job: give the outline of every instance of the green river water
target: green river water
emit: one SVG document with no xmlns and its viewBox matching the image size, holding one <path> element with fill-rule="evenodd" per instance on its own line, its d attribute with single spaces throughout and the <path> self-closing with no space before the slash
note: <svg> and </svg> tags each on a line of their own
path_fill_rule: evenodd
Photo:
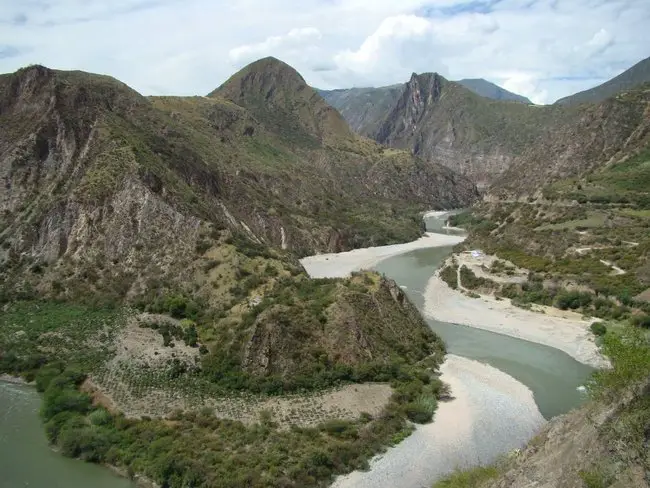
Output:
<svg viewBox="0 0 650 488">
<path fill-rule="evenodd" d="M 0 488 L 133 488 L 133 484 L 104 468 L 63 457 L 49 449 L 38 415 L 40 397 L 32 388 L 0 382 Z M 473 328 L 429 320 L 429 324 L 444 340 L 450 353 L 485 362 L 509 374 L 531 389 L 542 414 L 547 418 L 563 413 L 580 404 L 583 396 L 575 389 L 584 383 L 592 369 L 579 363 L 563 352 L 544 346 Z M 419 250 L 387 259 L 379 264 L 375 269 L 394 279 L 402 286 L 419 309 L 423 306 L 423 291 L 429 278 L 445 257 L 452 251 L 450 247 Z M 427 218 L 427 228 L 434 232 L 453 232 L 442 229 L 442 219 Z"/>
</svg>

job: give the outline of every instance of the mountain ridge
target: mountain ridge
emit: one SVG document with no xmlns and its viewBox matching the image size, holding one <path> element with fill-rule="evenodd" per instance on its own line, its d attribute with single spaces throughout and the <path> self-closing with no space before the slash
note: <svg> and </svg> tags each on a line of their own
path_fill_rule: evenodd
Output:
<svg viewBox="0 0 650 488">
<path fill-rule="evenodd" d="M 650 81 L 650 57 L 642 60 L 615 77 L 597 86 L 557 100 L 555 104 L 563 105 L 587 103 L 596 103 L 601 102 L 625 90 L 632 89 Z"/>
</svg>

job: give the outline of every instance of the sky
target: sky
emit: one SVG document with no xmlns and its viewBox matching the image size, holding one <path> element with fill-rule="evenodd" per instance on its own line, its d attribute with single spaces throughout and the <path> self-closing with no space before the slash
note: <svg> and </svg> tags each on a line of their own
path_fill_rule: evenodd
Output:
<svg viewBox="0 0 650 488">
<path fill-rule="evenodd" d="M 0 72 L 10 72 L 32 63 L 59 69 L 75 69 L 112 75 L 145 95 L 192 95 L 209 93 L 244 65 L 262 57 L 275 56 L 296 68 L 310 85 L 323 89 L 387 85 L 407 81 L 412 73 L 437 72 L 450 79 L 483 78 L 529 98 L 536 103 L 551 103 L 559 98 L 602 83 L 650 55 L 650 0 L 181 0 L 0 0 Z"/>
</svg>

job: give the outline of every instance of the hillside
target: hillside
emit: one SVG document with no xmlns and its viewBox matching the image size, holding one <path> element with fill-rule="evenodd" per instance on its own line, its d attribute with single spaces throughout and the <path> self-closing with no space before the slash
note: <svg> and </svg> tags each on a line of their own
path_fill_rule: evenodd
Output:
<svg viewBox="0 0 650 488">
<path fill-rule="evenodd" d="M 614 369 L 598 372 L 590 384 L 591 399 L 583 407 L 555 419 L 524 448 L 493 466 L 458 473 L 436 484 L 434 488 L 494 488 L 519 487 L 570 488 L 579 486 L 609 488 L 647 488 L 650 484 L 650 464 L 647 454 L 650 419 L 648 380 L 650 373 L 650 233 L 650 139 L 639 146 L 632 146 L 617 160 L 597 168 L 578 167 L 576 176 L 556 181 L 543 188 L 538 197 L 515 201 L 487 201 L 475 206 L 470 213 L 454 217 L 452 223 L 470 228 L 470 237 L 462 246 L 467 249 L 480 249 L 499 258 L 489 271 L 502 277 L 513 273 L 506 261 L 524 270 L 525 281 L 503 285 L 476 275 L 464 268 L 459 271 L 474 290 L 488 291 L 525 309 L 550 306 L 601 319 L 592 329 Z"/>
<path fill-rule="evenodd" d="M 170 487 L 218 483 L 222 486 L 318 486 L 337 474 L 363 465 L 369 457 L 409 431 L 407 420 L 430 421 L 441 386 L 432 375 L 441 359 L 442 345 L 395 284 L 369 272 L 344 280 L 309 280 L 297 259 L 299 255 L 408 240 L 421 235 L 421 210 L 467 206 L 478 197 L 473 183 L 448 169 L 357 136 L 290 66 L 267 58 L 243 69 L 208 97 L 144 97 L 111 77 L 32 66 L 0 77 L 0 212 L 0 301 L 0 373 L 21 374 L 45 391 L 43 414 L 50 440 L 66 455 L 118 466 Z M 378 401 L 369 413 L 358 406 L 358 393 L 341 393 L 346 384 L 368 382 Z M 251 456 L 242 439 L 263 442 L 266 448 Z M 330 396 L 344 395 L 352 406 L 340 409 Z M 305 395 L 302 401 L 274 399 L 268 395 Z M 267 463 L 276 463 L 284 469 L 266 470 Z M 291 454 L 276 455 L 289 444 Z M 186 454 L 203 451 L 201 460 Z"/>
<path fill-rule="evenodd" d="M 586 104 L 579 107 L 579 118 L 573 117 L 558 118 L 555 124 L 546 131 L 495 181 L 490 189 L 488 198 L 510 199 L 524 196 L 539 195 L 542 188 L 549 183 L 565 178 L 579 176 L 588 171 L 620 162 L 642 150 L 650 140 L 650 83 L 633 90 L 629 90 L 598 104 Z M 525 173 L 526 178 L 520 178 Z"/>
<path fill-rule="evenodd" d="M 478 79 L 462 79 L 457 81 L 457 83 L 467 88 L 473 92 L 483 97 L 496 100 L 511 101 L 515 101 L 527 104 L 533 104 L 528 98 L 509 91 L 499 86 L 484 79 L 480 78 Z"/>
<path fill-rule="evenodd" d="M 641 61 L 619 75 L 600 85 L 590 89 L 559 99 L 554 103 L 562 105 L 588 103 L 597 103 L 605 100 L 623 91 L 636 88 L 640 85 L 650 82 L 650 57 Z"/>
</svg>

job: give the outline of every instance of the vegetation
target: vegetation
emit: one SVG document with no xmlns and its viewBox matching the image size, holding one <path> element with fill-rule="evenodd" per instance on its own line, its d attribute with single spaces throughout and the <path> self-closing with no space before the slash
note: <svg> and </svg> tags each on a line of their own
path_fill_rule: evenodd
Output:
<svg viewBox="0 0 650 488">
<path fill-rule="evenodd" d="M 162 376 L 156 386 L 174 389 L 176 395 L 184 393 L 186 387 L 216 395 L 264 393 L 271 394 L 318 389 L 346 382 L 389 381 L 395 394 L 382 413 L 374 417 L 363 415 L 357 420 L 333 420 L 312 428 L 279 426 L 267 417 L 252 425 L 216 418 L 212 410 L 179 412 L 168 419 L 129 419 L 93 404 L 91 395 L 79 389 L 89 373 L 102 375 L 101 367 L 115 354 L 115 337 L 133 312 L 121 309 L 100 310 L 64 303 L 40 302 L 19 302 L 9 305 L 1 316 L 0 371 L 35 379 L 38 390 L 44 392 L 42 415 L 48 439 L 66 456 L 117 466 L 129 473 L 139 473 L 166 487 L 196 486 L 324 486 L 334 475 L 365 467 L 369 459 L 386 446 L 403 439 L 411 431 L 410 422 L 428 423 L 434 414 L 438 398 L 446 392 L 442 384 L 432 373 L 442 359 L 443 345 L 418 321 L 400 331 L 401 340 L 384 336 L 372 362 L 362 362 L 346 365 L 329 356 L 312 337 L 300 335 L 330 323 L 327 310 L 344 299 L 345 307 L 359 307 L 358 318 L 366 334 L 381 330 L 384 324 L 393 324 L 410 320 L 391 307 L 382 306 L 385 323 L 377 318 L 376 302 L 385 303 L 390 291 L 378 275 L 360 273 L 347 280 L 313 280 L 284 274 L 259 304 L 241 317 L 240 330 L 273 320 L 267 316 L 276 306 L 283 313 L 287 335 L 294 338 L 297 359 L 305 361 L 266 376 L 246 369 L 235 349 L 211 347 L 199 369 L 187 369 L 178 361 L 173 376 Z M 196 313 L 190 298 L 170 293 L 154 303 L 150 309 L 169 314 L 166 319 L 142 321 L 140 325 L 160 332 L 169 347 L 178 339 L 193 347 L 196 336 L 209 337 L 205 312 Z M 139 369 L 137 377 L 149 381 L 155 371 L 151 368 Z M 407 307 L 403 313 L 419 315 Z"/>
<path fill-rule="evenodd" d="M 476 488 L 487 481 L 497 478 L 501 474 L 501 470 L 495 465 L 493 466 L 481 466 L 466 470 L 459 470 L 435 483 L 434 482 L 433 488 Z"/>
<path fill-rule="evenodd" d="M 458 289 L 458 264 L 453 264 L 451 265 L 447 265 L 442 268 L 439 275 L 441 279 L 447 283 L 449 287 L 455 290 Z"/>
<path fill-rule="evenodd" d="M 607 329 L 606 325 L 602 322 L 594 322 L 590 325 L 590 329 L 594 335 L 599 337 L 603 336 L 607 333 Z"/>
<path fill-rule="evenodd" d="M 490 290 L 496 288 L 497 284 L 491 279 L 482 277 L 478 277 L 471 269 L 464 265 L 460 266 L 460 277 L 461 283 L 463 287 L 471 290 L 482 289 L 486 289 Z"/>
<path fill-rule="evenodd" d="M 48 438 L 64 455 L 92 462 L 116 465 L 131 473 L 138 472 L 162 486 L 175 487 L 220 487 L 323 486 L 335 474 L 366 467 L 369 458 L 409 428 L 401 416 L 388 412 L 376 420 L 363 419 L 355 422 L 332 421 L 315 428 L 280 429 L 267 421 L 248 426 L 235 422 L 216 418 L 211 412 L 179 413 L 168 420 L 145 419 L 132 420 L 110 413 L 101 407 L 93 407 L 89 396 L 77 390 L 84 376 L 68 369 L 40 385 L 44 390 L 43 406 L 41 411 Z"/>
</svg>

